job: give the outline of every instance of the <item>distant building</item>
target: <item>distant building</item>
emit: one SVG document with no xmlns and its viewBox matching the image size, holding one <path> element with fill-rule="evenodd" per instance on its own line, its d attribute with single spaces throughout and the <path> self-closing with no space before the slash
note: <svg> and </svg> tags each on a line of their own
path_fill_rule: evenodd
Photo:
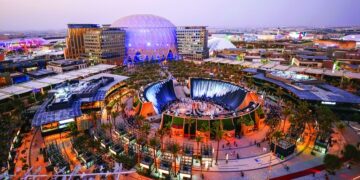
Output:
<svg viewBox="0 0 360 180">
<path fill-rule="evenodd" d="M 121 65 L 125 57 L 125 31 L 119 28 L 112 28 L 105 26 L 105 27 L 94 30 L 89 31 L 84 34 L 84 44 L 85 50 L 84 57 L 91 60 L 95 62 L 100 62 L 104 63 L 111 64 Z"/>
<path fill-rule="evenodd" d="M 183 27 L 178 27 L 176 31 L 177 37 L 178 51 L 179 55 L 186 59 L 201 60 L 205 59 L 209 57 L 209 51 L 207 43 L 208 41 L 208 32 L 205 26 L 185 26 Z"/>
<path fill-rule="evenodd" d="M 292 65 L 300 66 L 305 67 L 322 68 L 326 68 L 331 69 L 333 65 L 333 61 L 329 58 L 327 56 L 323 56 L 305 55 L 297 55 L 293 58 L 292 59 Z"/>
<path fill-rule="evenodd" d="M 338 40 L 328 39 L 324 40 L 318 39 L 316 40 L 314 40 L 314 44 L 320 47 L 325 48 L 331 47 L 335 48 L 344 49 L 355 49 L 356 47 L 356 41 L 350 40 Z"/>
<path fill-rule="evenodd" d="M 65 60 L 60 60 L 48 62 L 46 66 L 46 69 L 57 73 L 63 73 L 69 71 L 76 70 L 84 68 L 88 67 L 87 66 L 86 62 L 83 60 L 67 60 L 63 59 Z"/>
<path fill-rule="evenodd" d="M 0 61 L 4 61 L 5 59 L 5 53 L 0 50 Z"/>
<path fill-rule="evenodd" d="M 99 28 L 100 27 L 96 24 L 68 24 L 68 28 L 66 40 L 66 47 L 64 53 L 65 58 L 68 59 L 78 59 L 85 53 L 84 40 L 83 35 L 87 32 L 91 30 L 95 30 Z"/>
</svg>

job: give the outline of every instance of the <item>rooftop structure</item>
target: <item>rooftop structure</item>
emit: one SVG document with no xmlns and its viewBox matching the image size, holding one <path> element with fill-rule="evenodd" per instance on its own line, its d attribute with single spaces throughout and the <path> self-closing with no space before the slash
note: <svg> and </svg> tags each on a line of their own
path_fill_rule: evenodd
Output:
<svg viewBox="0 0 360 180">
<path fill-rule="evenodd" d="M 76 70 L 61 74 L 58 74 L 54 76 L 49 76 L 44 78 L 33 80 L 27 82 L 9 86 L 7 87 L 0 88 L 0 101 L 9 98 L 13 96 L 17 96 L 22 95 L 26 93 L 36 92 L 35 90 L 44 88 L 49 87 L 51 87 L 69 80 L 78 79 L 79 79 L 105 71 L 115 67 L 114 65 L 100 64 L 99 65 L 91 66 L 89 67 L 84 69 Z"/>
<path fill-rule="evenodd" d="M 280 72 L 274 71 L 276 72 L 269 72 L 261 73 L 261 72 L 254 75 L 254 78 L 260 80 L 264 81 L 269 82 L 278 86 L 285 89 L 295 95 L 298 99 L 314 102 L 318 102 L 322 104 L 328 105 L 345 104 L 360 104 L 360 97 L 352 94 L 346 91 L 335 87 L 320 81 L 310 81 L 315 79 L 307 77 L 306 78 L 301 75 L 300 76 L 295 73 L 284 72 Z M 288 80 L 291 79 L 291 81 Z"/>
<path fill-rule="evenodd" d="M 227 64 L 243 66 L 247 68 L 264 69 L 269 71 L 272 70 L 277 70 L 286 71 L 286 70 L 313 75 L 326 75 L 332 77 L 344 77 L 352 79 L 360 79 L 360 73 L 357 73 L 345 70 L 337 71 L 336 69 L 335 71 L 322 69 L 323 68 L 305 67 L 287 65 L 273 64 L 270 61 L 270 65 L 265 64 L 261 63 L 260 64 L 256 62 L 242 61 L 233 60 L 221 58 L 210 58 L 203 61 L 205 62 L 212 63 L 216 63 Z"/>
<path fill-rule="evenodd" d="M 55 130 L 51 127 L 55 126 L 58 129 L 64 128 L 67 123 L 76 121 L 76 119 L 82 115 L 82 106 L 86 106 L 90 103 L 100 102 L 104 101 L 107 96 L 112 90 L 111 89 L 117 87 L 115 86 L 124 81 L 128 77 L 105 73 L 101 73 L 96 75 L 89 77 L 79 81 L 74 81 L 66 82 L 49 91 L 49 97 L 41 106 L 36 113 L 33 119 L 32 124 L 34 126 L 42 126 L 42 133 L 47 132 L 48 126 L 51 130 Z M 99 105 L 94 104 L 92 105 L 101 108 L 101 103 Z M 55 125 L 52 123 L 56 123 Z"/>
<path fill-rule="evenodd" d="M 85 61 L 84 60 L 66 59 L 61 60 L 51 61 L 47 63 L 46 68 L 48 70 L 53 71 L 57 73 L 61 73 L 74 70 L 82 69 L 87 67 L 87 65 Z"/>
<path fill-rule="evenodd" d="M 210 40 L 209 38 L 208 45 L 209 50 L 210 54 L 211 52 L 220 50 L 236 48 L 234 44 L 233 44 L 228 40 L 224 38 L 211 38 Z"/>
</svg>

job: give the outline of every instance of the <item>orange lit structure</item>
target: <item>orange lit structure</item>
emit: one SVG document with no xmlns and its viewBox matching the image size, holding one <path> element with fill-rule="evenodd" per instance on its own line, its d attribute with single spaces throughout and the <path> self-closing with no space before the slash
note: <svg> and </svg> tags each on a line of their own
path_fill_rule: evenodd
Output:
<svg viewBox="0 0 360 180">
<path fill-rule="evenodd" d="M 84 37 L 83 37 L 85 33 L 91 30 L 95 30 L 99 28 L 100 27 L 96 24 L 68 24 L 68 27 L 66 41 L 66 47 L 64 51 L 64 55 L 66 59 L 79 59 L 85 52 L 84 41 Z"/>
</svg>

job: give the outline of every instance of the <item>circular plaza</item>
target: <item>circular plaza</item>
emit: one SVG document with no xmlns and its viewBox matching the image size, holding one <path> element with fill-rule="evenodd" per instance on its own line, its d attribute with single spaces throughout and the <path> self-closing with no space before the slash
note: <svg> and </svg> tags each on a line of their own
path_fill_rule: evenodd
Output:
<svg viewBox="0 0 360 180">
<path fill-rule="evenodd" d="M 262 108 L 263 100 L 254 92 L 249 91 L 237 85 L 224 81 L 212 79 L 200 78 L 190 78 L 187 84 L 183 86 L 179 85 L 175 80 L 171 79 L 156 82 L 145 86 L 139 93 L 138 113 L 145 117 L 157 115 L 161 115 L 160 129 L 166 127 L 171 128 L 171 135 L 182 137 L 194 137 L 201 136 L 204 140 L 215 139 L 216 132 L 211 129 L 219 128 L 224 131 L 223 138 L 229 141 L 234 141 L 234 138 L 253 133 L 255 131 L 264 127 L 264 123 L 265 117 Z"/>
</svg>

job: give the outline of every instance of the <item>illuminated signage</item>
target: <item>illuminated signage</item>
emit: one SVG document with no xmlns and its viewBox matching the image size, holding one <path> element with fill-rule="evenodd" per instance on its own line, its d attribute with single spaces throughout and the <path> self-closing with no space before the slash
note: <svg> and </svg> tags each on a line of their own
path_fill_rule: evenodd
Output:
<svg viewBox="0 0 360 180">
<path fill-rule="evenodd" d="M 334 102 L 322 101 L 321 104 L 328 105 L 336 105 L 336 102 Z"/>
<path fill-rule="evenodd" d="M 68 119 L 59 121 L 59 124 L 64 124 L 72 122 L 74 122 L 74 119 L 72 118 L 70 119 Z"/>
</svg>

